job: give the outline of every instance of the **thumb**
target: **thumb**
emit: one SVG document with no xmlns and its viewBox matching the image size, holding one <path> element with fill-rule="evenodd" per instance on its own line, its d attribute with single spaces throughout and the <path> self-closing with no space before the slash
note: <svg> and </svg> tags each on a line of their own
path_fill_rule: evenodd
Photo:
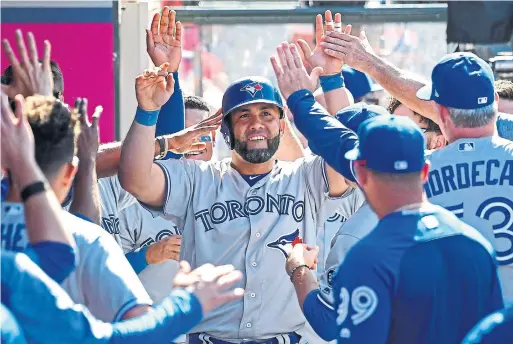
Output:
<svg viewBox="0 0 513 344">
<path fill-rule="evenodd" d="M 191 270 L 190 264 L 186 261 L 180 261 L 179 265 L 180 269 L 180 272 L 185 273 L 189 273 Z"/>
<path fill-rule="evenodd" d="M 171 73 L 169 73 L 166 79 L 167 84 L 166 85 L 166 89 L 168 92 L 172 92 L 174 88 L 174 81 L 173 74 Z"/>
<path fill-rule="evenodd" d="M 315 67 L 312 71 L 310 75 L 311 82 L 312 81 L 318 82 L 319 77 L 322 73 L 323 72 L 323 68 L 321 67 Z"/>
<path fill-rule="evenodd" d="M 310 47 L 306 41 L 302 39 L 298 39 L 297 42 L 305 58 L 309 58 L 312 52 L 311 48 Z"/>
<path fill-rule="evenodd" d="M 170 63 L 166 62 L 164 63 L 159 66 L 162 70 L 167 71 L 168 67 L 169 69 L 169 64 Z"/>
</svg>

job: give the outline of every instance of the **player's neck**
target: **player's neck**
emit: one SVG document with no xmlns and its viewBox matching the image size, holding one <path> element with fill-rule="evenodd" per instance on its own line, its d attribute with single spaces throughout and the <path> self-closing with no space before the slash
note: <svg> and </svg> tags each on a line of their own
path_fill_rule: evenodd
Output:
<svg viewBox="0 0 513 344">
<path fill-rule="evenodd" d="M 273 169 L 275 162 L 274 158 L 269 160 L 269 161 L 259 164 L 250 163 L 246 161 L 236 154 L 232 154 L 232 167 L 236 170 L 243 175 L 249 175 L 264 174 L 269 172 Z"/>
<path fill-rule="evenodd" d="M 493 122 L 485 126 L 474 128 L 452 128 L 452 129 L 448 138 L 449 143 L 453 142 L 460 139 L 466 139 L 487 137 L 497 135 L 496 121 Z"/>
<path fill-rule="evenodd" d="M 5 200 L 6 202 L 21 203 L 21 198 L 19 189 L 14 185 L 10 183 L 7 195 Z"/>
<path fill-rule="evenodd" d="M 388 215 L 397 211 L 401 209 L 405 209 L 411 207 L 419 206 L 423 204 L 427 203 L 427 199 L 424 193 L 421 192 L 417 193 L 408 194 L 396 193 L 387 193 L 387 202 L 374 202 L 373 207 L 374 210 L 379 219 L 381 219 Z"/>
</svg>

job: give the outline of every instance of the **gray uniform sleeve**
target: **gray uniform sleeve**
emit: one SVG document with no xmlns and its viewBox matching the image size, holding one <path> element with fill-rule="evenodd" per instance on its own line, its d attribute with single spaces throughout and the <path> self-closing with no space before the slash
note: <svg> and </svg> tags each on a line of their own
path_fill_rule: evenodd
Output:
<svg viewBox="0 0 513 344">
<path fill-rule="evenodd" d="M 329 184 L 326 172 L 326 164 L 323 158 L 311 155 L 304 158 L 303 163 L 305 182 L 309 194 L 314 208 L 315 219 L 318 229 L 322 226 L 329 216 L 336 212 L 344 196 L 334 198 L 329 196 Z"/>
<path fill-rule="evenodd" d="M 180 160 L 171 159 L 157 162 L 156 164 L 161 167 L 164 173 L 166 184 L 166 196 L 163 208 L 159 210 L 143 205 L 146 209 L 150 211 L 154 217 L 161 216 L 171 220 L 180 227 L 182 227 L 183 219 L 185 218 L 188 206 L 191 200 L 195 186 L 194 180 L 199 168 L 198 164 L 194 161 L 183 159 Z"/>
<path fill-rule="evenodd" d="M 119 180 L 117 175 L 105 178 L 101 178 L 98 183 L 99 183 L 100 195 L 102 203 L 110 203 L 109 205 L 115 208 L 119 212 L 131 205 L 137 202 L 136 198 L 121 187 Z"/>
<path fill-rule="evenodd" d="M 324 301 L 332 306 L 334 301 L 332 293 L 332 280 L 335 270 L 341 265 L 350 249 L 362 238 L 368 234 L 378 224 L 378 218 L 367 203 L 364 203 L 353 216 L 350 217 L 341 227 L 337 233 L 333 238 L 331 248 L 326 261 L 326 270 L 320 278 L 320 287 L 321 293 L 319 294 L 324 300 Z"/>
<path fill-rule="evenodd" d="M 82 292 L 86 295 L 86 300 L 87 306 L 95 316 L 103 320 L 110 321 L 119 321 L 128 310 L 138 305 L 152 305 L 152 301 L 118 245 L 112 237 L 105 233 L 98 238 L 93 244 L 94 248 L 89 251 L 81 267 L 81 277 L 80 275 Z"/>
<path fill-rule="evenodd" d="M 119 215 L 119 224 L 121 244 L 122 249 L 125 254 L 131 252 L 140 247 L 140 243 L 141 233 L 143 227 L 141 209 L 142 211 L 142 207 L 137 202 L 128 207 L 123 210 Z"/>
</svg>

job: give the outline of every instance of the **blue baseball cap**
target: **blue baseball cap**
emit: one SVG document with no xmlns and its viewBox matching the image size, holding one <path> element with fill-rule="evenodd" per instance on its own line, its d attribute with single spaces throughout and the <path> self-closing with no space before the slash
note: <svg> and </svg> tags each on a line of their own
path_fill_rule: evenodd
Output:
<svg viewBox="0 0 513 344">
<path fill-rule="evenodd" d="M 484 107 L 493 104 L 495 100 L 494 79 L 494 74 L 489 64 L 472 53 L 464 52 L 460 52 L 445 55 L 434 68 L 431 75 L 432 85 L 427 85 L 418 90 L 417 97 L 423 100 L 432 100 L 441 105 L 448 107 L 460 109 L 475 109 Z"/>
<path fill-rule="evenodd" d="M 361 160 L 365 161 L 365 166 L 370 169 L 378 172 L 389 173 L 408 173 L 421 171 L 425 163 L 425 153 L 426 145 L 424 135 L 416 123 L 408 117 L 388 115 L 390 116 L 376 116 L 365 121 L 360 126 L 358 132 L 359 146 L 346 153 L 345 157 L 350 160 Z"/>
<path fill-rule="evenodd" d="M 380 106 L 367 104 L 363 102 L 360 102 L 355 104 L 348 106 L 337 112 L 335 116 L 344 126 L 356 132 L 357 132 L 361 124 L 366 120 L 377 116 L 386 115 L 390 115 L 390 113 L 384 108 Z"/>
<path fill-rule="evenodd" d="M 346 65 L 344 65 L 342 69 L 342 74 L 344 78 L 345 86 L 351 93 L 355 99 L 360 98 L 371 92 L 383 90 L 383 87 L 370 78 L 369 76 Z"/>
</svg>

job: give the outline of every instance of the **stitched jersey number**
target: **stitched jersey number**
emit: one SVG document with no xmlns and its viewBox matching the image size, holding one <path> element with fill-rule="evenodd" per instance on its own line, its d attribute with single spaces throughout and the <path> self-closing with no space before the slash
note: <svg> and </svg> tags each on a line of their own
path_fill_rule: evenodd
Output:
<svg viewBox="0 0 513 344">
<path fill-rule="evenodd" d="M 338 325 L 341 325 L 346 319 L 349 312 L 349 304 L 350 304 L 355 313 L 351 316 L 354 326 L 358 325 L 368 319 L 374 312 L 378 304 L 378 299 L 376 293 L 370 288 L 366 286 L 362 286 L 355 288 L 350 297 L 348 290 L 345 288 L 341 288 L 340 293 L 340 304 L 337 310 L 338 315 L 336 320 Z"/>
<path fill-rule="evenodd" d="M 507 198 L 501 197 L 494 197 L 484 201 L 478 208 L 475 215 L 488 221 L 493 215 L 498 213 L 503 215 L 503 221 L 493 224 L 492 227 L 495 238 L 501 239 L 509 241 L 509 248 L 501 251 L 494 244 L 497 254 L 497 260 L 500 265 L 508 265 L 513 263 L 513 201 Z M 464 206 L 460 205 L 456 207 L 447 207 L 447 209 L 456 208 L 460 209 L 461 213 L 455 214 L 460 216 L 458 217 L 463 217 L 462 208 Z"/>
</svg>

